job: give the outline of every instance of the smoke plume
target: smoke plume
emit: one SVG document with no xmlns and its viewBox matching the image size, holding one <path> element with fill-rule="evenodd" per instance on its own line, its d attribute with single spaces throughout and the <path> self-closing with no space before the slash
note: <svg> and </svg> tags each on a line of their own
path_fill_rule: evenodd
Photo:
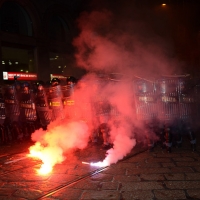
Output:
<svg viewBox="0 0 200 200">
<path fill-rule="evenodd" d="M 37 131 L 32 135 L 32 139 L 39 142 L 45 147 L 52 148 L 54 152 L 58 152 L 57 155 L 58 160 L 53 163 L 61 162 L 64 158 L 62 154 L 70 149 L 77 148 L 82 149 L 86 147 L 88 142 L 93 136 L 93 131 L 97 129 L 100 123 L 100 117 L 95 112 L 95 106 L 94 102 L 105 100 L 111 105 L 111 113 L 106 122 L 110 128 L 110 142 L 114 146 L 107 153 L 104 161 L 108 164 L 115 163 L 129 153 L 136 144 L 136 138 L 141 137 L 146 137 L 146 131 L 140 132 L 140 136 L 136 135 L 135 127 L 140 126 L 136 119 L 136 113 L 134 105 L 133 84 L 132 80 L 135 76 L 145 78 L 150 80 L 162 74 L 170 74 L 180 71 L 176 69 L 177 62 L 170 56 L 172 48 L 163 38 L 155 34 L 153 29 L 147 22 L 142 20 L 141 16 L 145 16 L 146 20 L 152 17 L 141 8 L 141 12 L 134 4 L 127 5 L 118 3 L 121 1 L 115 1 L 115 4 L 109 5 L 106 9 L 98 4 L 95 10 L 82 12 L 77 22 L 78 27 L 80 31 L 78 36 L 72 41 L 76 51 L 75 55 L 77 66 L 89 72 L 78 82 L 75 88 L 73 96 L 75 103 L 71 116 L 67 120 L 52 122 L 49 126 L 47 131 Z M 108 75 L 114 73 L 119 76 L 109 77 L 99 78 L 98 74 L 103 74 Z M 152 132 L 151 139 L 157 139 L 155 138 Z M 65 113 L 70 113 L 67 109 Z"/>
</svg>

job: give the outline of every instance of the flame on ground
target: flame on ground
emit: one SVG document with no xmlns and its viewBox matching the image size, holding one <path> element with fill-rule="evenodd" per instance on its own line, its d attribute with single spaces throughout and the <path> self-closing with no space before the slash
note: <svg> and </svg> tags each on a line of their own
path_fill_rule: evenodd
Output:
<svg viewBox="0 0 200 200">
<path fill-rule="evenodd" d="M 43 163 L 40 168 L 37 172 L 42 175 L 45 175 L 53 171 L 53 166 L 57 163 L 62 161 L 63 159 L 64 161 L 64 157 L 62 157 L 58 156 L 58 147 L 50 148 L 51 147 L 46 147 L 42 146 L 40 142 L 37 142 L 35 145 L 30 147 L 29 149 L 30 153 L 29 156 L 31 157 L 35 157 L 40 159 Z"/>
</svg>

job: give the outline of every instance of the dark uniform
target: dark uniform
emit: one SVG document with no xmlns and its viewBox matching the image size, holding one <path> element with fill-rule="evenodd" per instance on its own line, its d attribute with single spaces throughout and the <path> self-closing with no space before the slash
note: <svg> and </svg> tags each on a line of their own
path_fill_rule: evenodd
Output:
<svg viewBox="0 0 200 200">
<path fill-rule="evenodd" d="M 28 139 L 30 138 L 31 134 L 32 133 L 36 130 L 36 126 L 37 116 L 35 104 L 35 95 L 31 89 L 29 84 L 25 82 L 26 83 L 23 83 L 21 87 L 20 100 L 20 123 L 24 125 L 22 127 L 23 129 L 24 137 Z"/>
<path fill-rule="evenodd" d="M 48 89 L 48 97 L 49 107 L 52 111 L 52 119 L 53 121 L 59 119 L 61 120 L 65 118 L 64 108 L 63 103 L 63 95 L 60 83 L 60 80 L 56 78 L 53 78 L 51 81 L 51 85 Z"/>
<path fill-rule="evenodd" d="M 36 97 L 35 100 L 36 109 L 40 123 L 43 129 L 46 130 L 48 125 L 52 120 L 52 111 L 49 107 L 49 105 L 47 97 L 47 88 L 45 88 L 44 83 L 40 81 L 40 82 L 37 83 Z"/>
<path fill-rule="evenodd" d="M 63 98 L 63 102 L 65 114 L 66 118 L 70 119 L 74 119 L 79 116 L 76 115 L 78 115 L 77 110 L 75 103 L 76 103 L 74 97 L 74 92 L 76 84 L 76 78 L 71 76 L 70 76 L 66 78 L 66 85 L 62 85 L 61 90 L 62 88 Z"/>
<path fill-rule="evenodd" d="M 0 90 L 0 145 L 1 143 L 3 144 L 7 142 L 8 138 L 6 138 L 7 134 L 6 136 L 5 134 L 4 124 L 6 116 L 5 113 L 5 102 L 3 97 L 2 90 Z M 2 89 L 1 87 L 0 89 Z"/>
<path fill-rule="evenodd" d="M 15 141 L 20 140 L 18 141 L 22 140 L 23 136 L 19 121 L 20 111 L 20 104 L 19 100 L 20 96 L 20 83 L 16 82 L 15 83 L 14 85 L 9 85 L 5 86 L 5 91 L 4 95 L 5 103 L 6 117 L 5 126 L 5 130 L 6 136 L 7 134 L 9 138 Z"/>
</svg>

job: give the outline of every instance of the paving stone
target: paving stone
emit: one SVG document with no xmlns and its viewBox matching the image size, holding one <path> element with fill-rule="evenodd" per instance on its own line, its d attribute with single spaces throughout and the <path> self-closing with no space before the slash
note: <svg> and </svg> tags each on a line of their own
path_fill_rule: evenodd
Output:
<svg viewBox="0 0 200 200">
<path fill-rule="evenodd" d="M 200 199 L 200 189 L 189 189 L 186 191 L 189 197 L 193 199 Z"/>
<path fill-rule="evenodd" d="M 13 188 L 0 188 L 0 196 L 8 196 L 8 197 L 12 195 L 10 194 L 12 194 L 17 190 Z"/>
<path fill-rule="evenodd" d="M 75 180 L 79 178 L 78 176 L 63 174 L 55 174 L 51 175 L 51 177 L 47 180 L 55 183 L 65 184 L 71 181 Z"/>
<path fill-rule="evenodd" d="M 171 167 L 170 169 L 171 173 L 181 173 L 179 172 L 184 173 L 194 172 L 193 168 L 184 166 L 185 167 Z"/>
<path fill-rule="evenodd" d="M 176 161 L 181 162 L 195 162 L 195 158 L 191 157 L 187 157 L 186 156 L 182 157 L 178 157 L 174 158 L 175 157 L 171 158 L 174 160 L 172 161 L 178 162 Z"/>
<path fill-rule="evenodd" d="M 135 162 L 133 163 L 138 162 L 142 162 L 145 160 L 143 159 L 148 159 L 149 157 L 149 153 L 147 152 L 143 152 L 143 153 L 135 155 L 135 156 L 131 157 L 125 161 L 128 162 L 132 162 L 130 163 Z"/>
<path fill-rule="evenodd" d="M 82 176 L 86 174 L 89 174 L 90 172 L 90 170 L 89 169 L 85 170 L 87 169 L 69 169 L 67 172 L 67 174 L 77 176 Z"/>
<path fill-rule="evenodd" d="M 147 182 L 142 181 L 144 182 L 131 182 L 123 183 L 122 185 L 122 189 L 120 190 L 125 191 L 141 190 L 148 190 L 159 189 L 163 189 L 163 184 L 161 182 L 145 181 Z"/>
<path fill-rule="evenodd" d="M 110 166 L 114 169 L 118 168 L 119 169 L 120 167 L 123 171 L 123 169 L 135 168 L 138 164 L 138 162 L 132 163 L 122 162 L 120 163 L 116 164 L 118 165 L 114 164 Z"/>
<path fill-rule="evenodd" d="M 159 157 L 155 157 L 153 158 L 149 158 L 147 159 L 147 163 L 151 163 L 154 162 L 158 163 L 171 162 L 171 158 L 166 157 L 164 158 Z"/>
<path fill-rule="evenodd" d="M 165 180 L 165 179 L 164 175 L 160 174 L 141 174 L 140 177 L 142 180 L 151 180 L 158 181 Z"/>
<path fill-rule="evenodd" d="M 39 190 L 35 190 L 30 188 L 25 188 L 23 189 L 18 189 L 13 195 L 17 197 L 25 198 L 29 200 L 36 199 L 40 196 L 41 196 L 43 192 Z"/>
<path fill-rule="evenodd" d="M 24 198 L 14 197 L 6 197 L 0 196 L 0 199 L 3 200 L 28 200 Z"/>
<path fill-rule="evenodd" d="M 105 190 L 107 191 L 84 191 L 81 197 L 81 200 L 90 200 L 88 199 L 93 200 L 91 199 L 100 200 L 116 200 L 120 198 L 120 193 L 117 191 L 109 191 Z"/>
<path fill-rule="evenodd" d="M 95 190 L 96 188 L 96 191 L 99 187 L 99 183 L 101 182 L 97 181 L 92 181 L 87 179 L 87 180 L 82 181 L 74 184 L 69 186 L 71 187 L 70 188 L 78 189 L 89 190 Z"/>
<path fill-rule="evenodd" d="M 90 178 L 90 179 L 94 181 L 101 181 L 108 182 L 113 180 L 113 175 L 105 174 L 97 174 L 93 176 Z"/>
<path fill-rule="evenodd" d="M 180 157 L 180 152 L 176 153 L 176 152 L 169 153 L 165 151 L 160 151 L 162 152 L 156 152 L 155 157 L 160 158 L 158 157 L 163 158 L 169 158 Z"/>
<path fill-rule="evenodd" d="M 187 199 L 186 196 L 185 192 L 182 190 L 154 190 L 155 197 L 158 199 L 166 200 L 177 199 Z"/>
<path fill-rule="evenodd" d="M 183 154 L 182 152 L 180 157 L 191 157 L 191 156 L 195 158 L 199 159 L 200 153 L 199 155 L 200 152 L 198 151 L 194 152 L 190 151 L 185 151 Z M 199 149 L 200 149 L 200 148 L 199 147 Z"/>
<path fill-rule="evenodd" d="M 183 173 L 170 173 L 168 174 L 164 174 L 165 178 L 168 180 L 185 180 L 185 174 Z"/>
<path fill-rule="evenodd" d="M 160 174 L 165 173 L 169 173 L 172 171 L 168 168 L 163 168 L 159 167 L 157 168 L 136 168 L 131 170 L 127 170 L 127 175 L 128 175 L 145 174 L 143 173 L 147 174 Z"/>
<path fill-rule="evenodd" d="M 40 181 L 44 180 L 44 181 L 48 179 L 49 178 L 48 174 L 47 176 L 41 176 L 36 173 L 34 174 L 23 174 L 18 172 L 14 172 L 14 173 L 7 174 L 3 176 L 1 176 L 1 180 L 4 181 L 15 181 L 13 182 L 22 181 Z"/>
<path fill-rule="evenodd" d="M 192 161 L 188 162 L 176 162 L 176 165 L 179 166 L 196 166 L 194 167 L 200 166 L 200 162 L 199 161 L 195 161 L 191 162 Z"/>
<path fill-rule="evenodd" d="M 113 179 L 114 181 L 125 182 L 140 181 L 141 181 L 141 180 L 140 176 L 136 175 L 130 175 L 132 176 L 124 175 L 115 175 Z"/>
<path fill-rule="evenodd" d="M 195 171 L 200 172 L 200 166 L 193 166 L 193 169 L 195 169 Z"/>
<path fill-rule="evenodd" d="M 43 183 L 43 182 L 38 184 L 38 182 L 29 182 L 25 181 L 15 182 L 8 181 L 7 183 L 6 181 L 2 187 L 3 188 L 12 188 L 18 190 L 16 189 L 30 188 L 39 189 L 40 185 L 44 184 Z"/>
<path fill-rule="evenodd" d="M 102 182 L 101 185 L 101 190 L 119 190 L 120 188 L 120 183 L 118 182 Z"/>
<path fill-rule="evenodd" d="M 63 189 L 63 190 L 51 195 L 51 198 L 55 200 L 57 199 L 61 200 L 59 199 L 68 200 L 76 200 L 80 199 L 81 196 L 83 192 L 83 190 L 76 189 L 70 188 L 67 188 Z"/>
<path fill-rule="evenodd" d="M 165 184 L 168 189 L 184 189 L 182 190 L 189 189 L 200 189 L 200 181 L 164 181 Z"/>
<path fill-rule="evenodd" d="M 137 163 L 139 164 L 135 167 L 140 168 L 157 168 L 162 167 L 161 163 L 154 162 L 156 163 Z"/>
<path fill-rule="evenodd" d="M 133 191 L 129 192 L 125 191 L 120 194 L 122 194 L 121 196 L 122 198 L 120 199 L 129 200 L 152 200 L 154 199 L 154 195 L 152 191 L 148 190 L 139 190 L 137 191 Z"/>
<path fill-rule="evenodd" d="M 126 173 L 126 169 L 118 168 L 119 167 L 115 168 L 113 168 L 111 167 L 101 172 L 104 174 L 112 174 L 117 175 L 115 174 L 120 175 L 125 175 Z"/>
<path fill-rule="evenodd" d="M 2 187 L 3 186 L 5 182 L 4 182 L 0 180 L 0 187 Z"/>
<path fill-rule="evenodd" d="M 165 162 L 167 163 L 161 163 L 161 166 L 164 167 L 175 167 L 176 166 L 175 163 L 169 162 Z"/>
<path fill-rule="evenodd" d="M 186 176 L 186 180 L 199 180 L 200 182 L 200 173 L 186 173 L 185 176 Z"/>
</svg>

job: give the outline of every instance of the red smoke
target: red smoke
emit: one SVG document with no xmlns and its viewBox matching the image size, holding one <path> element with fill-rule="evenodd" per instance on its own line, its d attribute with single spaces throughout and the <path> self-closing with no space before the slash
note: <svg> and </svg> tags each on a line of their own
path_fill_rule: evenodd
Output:
<svg viewBox="0 0 200 200">
<path fill-rule="evenodd" d="M 52 122 L 49 126 L 47 131 L 37 131 L 32 135 L 32 139 L 40 143 L 45 148 L 53 149 L 57 157 L 52 164 L 53 165 L 64 160 L 63 154 L 71 149 L 76 148 L 82 149 L 86 147 L 90 138 L 92 137 L 92 130 L 98 127 L 97 118 L 93 111 L 95 109 L 93 103 L 99 98 L 105 98 L 113 107 L 112 113 L 108 121 L 108 123 L 111 128 L 110 135 L 110 139 L 114 146 L 108 151 L 104 162 L 108 164 L 115 163 L 127 155 L 136 144 L 134 127 L 137 123 L 135 113 L 133 89 L 133 84 L 132 80 L 134 76 L 139 76 L 151 79 L 151 77 L 161 74 L 171 74 L 174 70 L 174 64 L 173 60 L 168 59 L 167 55 L 160 46 L 161 39 L 157 40 L 151 35 L 151 40 L 146 38 L 147 33 L 144 25 L 138 21 L 133 21 L 128 19 L 120 20 L 121 24 L 117 22 L 117 18 L 111 11 L 103 10 L 104 11 L 83 12 L 78 21 L 78 26 L 80 30 L 79 36 L 73 40 L 73 44 L 76 49 L 76 61 L 78 66 L 91 72 L 116 73 L 123 74 L 119 79 L 107 81 L 102 87 L 98 82 L 98 77 L 93 73 L 89 73 L 82 78 L 76 86 L 73 96 L 75 103 L 70 119 Z M 145 136 L 145 130 L 139 137 Z"/>
</svg>

